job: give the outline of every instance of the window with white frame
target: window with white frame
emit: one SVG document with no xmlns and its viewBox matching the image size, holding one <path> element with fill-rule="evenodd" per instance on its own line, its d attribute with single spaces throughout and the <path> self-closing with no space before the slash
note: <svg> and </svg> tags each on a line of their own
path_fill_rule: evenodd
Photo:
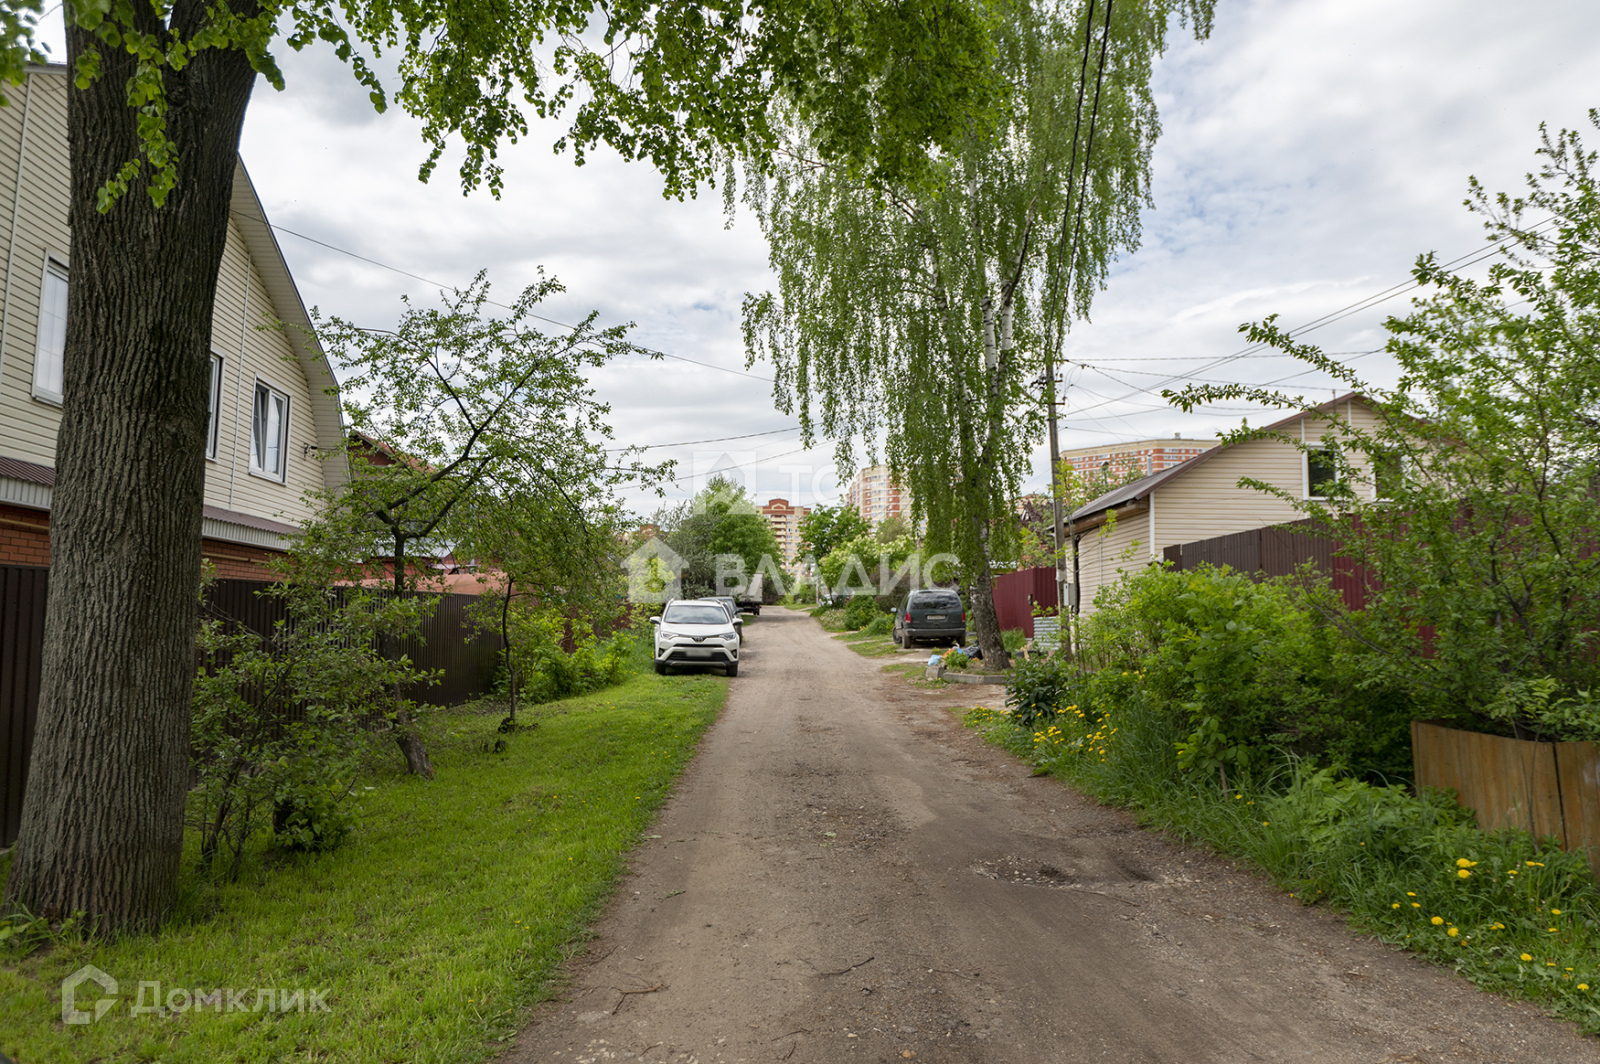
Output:
<svg viewBox="0 0 1600 1064">
<path fill-rule="evenodd" d="M 223 375 L 223 358 L 213 353 L 210 357 L 210 385 L 208 407 L 208 418 L 206 438 L 206 456 L 211 459 L 217 458 L 221 398 Z"/>
<path fill-rule="evenodd" d="M 251 472 L 281 481 L 285 479 L 289 406 L 289 396 L 258 380 L 255 386 L 252 425 Z"/>
<path fill-rule="evenodd" d="M 1338 464 L 1338 454 L 1336 449 L 1317 444 L 1309 444 L 1304 456 L 1304 473 L 1307 498 L 1314 499 L 1326 498 L 1339 479 Z"/>
<path fill-rule="evenodd" d="M 42 283 L 33 384 L 33 396 L 55 403 L 62 402 L 69 273 L 67 264 L 51 255 L 47 259 Z"/>
</svg>

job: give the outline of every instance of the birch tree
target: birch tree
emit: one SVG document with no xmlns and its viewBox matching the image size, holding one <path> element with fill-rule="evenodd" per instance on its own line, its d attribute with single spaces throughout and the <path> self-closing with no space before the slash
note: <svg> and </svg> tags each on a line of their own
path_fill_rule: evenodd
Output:
<svg viewBox="0 0 1600 1064">
<path fill-rule="evenodd" d="M 971 585 L 974 626 L 987 663 L 1006 663 L 992 598 L 992 561 L 1016 527 L 1011 510 L 1044 420 L 1030 389 L 1042 366 L 1043 344 L 1073 316 L 1085 317 L 1115 255 L 1138 247 L 1141 208 L 1150 203 L 1150 156 L 1160 128 L 1149 77 L 1174 19 L 1202 38 L 1209 32 L 1212 0 L 1040 0 L 996 5 L 995 67 L 1005 87 L 1004 103 L 995 113 L 969 112 L 964 133 L 948 152 L 934 154 L 906 180 L 890 180 L 825 156 L 805 114 L 793 114 L 771 178 L 751 184 L 747 194 L 769 241 L 777 291 L 745 296 L 744 329 L 748 360 L 766 359 L 776 367 L 775 399 L 784 412 L 797 411 L 807 442 L 820 433 L 836 440 L 841 468 L 853 467 L 857 440 L 872 454 L 882 438 L 894 479 L 912 493 L 915 519 L 925 525 L 929 550 L 955 552 Z"/>
</svg>

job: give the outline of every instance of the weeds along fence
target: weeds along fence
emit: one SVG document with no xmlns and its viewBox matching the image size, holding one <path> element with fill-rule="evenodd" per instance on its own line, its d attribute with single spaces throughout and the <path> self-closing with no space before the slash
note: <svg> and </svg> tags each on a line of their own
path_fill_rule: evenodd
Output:
<svg viewBox="0 0 1600 1064">
<path fill-rule="evenodd" d="M 0 848 L 12 846 L 17 834 L 37 712 L 49 570 L 35 567 L 0 566 Z M 403 641 L 399 650 L 421 669 L 443 671 L 441 683 L 407 692 L 410 697 L 428 704 L 448 706 L 485 693 L 492 685 L 502 646 L 498 633 L 477 631 L 466 614 L 475 596 L 440 594 L 436 608 L 418 636 Z M 282 601 L 258 593 L 271 584 L 265 581 L 219 580 L 210 588 L 203 604 L 204 614 L 267 636 L 287 615 Z"/>
<path fill-rule="evenodd" d="M 1479 827 L 1487 831 L 1509 828 L 1525 829 L 1538 838 L 1557 838 L 1564 850 L 1586 849 L 1591 868 L 1600 877 L 1600 745 L 1592 742 L 1537 742 L 1465 731 L 1432 722 L 1414 721 L 1411 726 L 1415 784 L 1454 791 L 1460 804 L 1475 811 Z"/>
</svg>

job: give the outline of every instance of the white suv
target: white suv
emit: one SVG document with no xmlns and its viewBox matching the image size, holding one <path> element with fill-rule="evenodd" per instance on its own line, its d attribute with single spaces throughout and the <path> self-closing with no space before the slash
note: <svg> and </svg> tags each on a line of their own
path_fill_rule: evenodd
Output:
<svg viewBox="0 0 1600 1064">
<path fill-rule="evenodd" d="M 712 600 L 679 600 L 667 604 L 660 617 L 652 618 L 654 626 L 654 667 L 657 674 L 665 674 L 670 664 L 720 665 L 729 677 L 737 676 L 740 635 L 722 603 Z"/>
</svg>

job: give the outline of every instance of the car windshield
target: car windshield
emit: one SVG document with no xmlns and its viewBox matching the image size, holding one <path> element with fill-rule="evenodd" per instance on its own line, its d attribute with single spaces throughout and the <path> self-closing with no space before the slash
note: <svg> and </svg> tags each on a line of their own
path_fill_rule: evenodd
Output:
<svg viewBox="0 0 1600 1064">
<path fill-rule="evenodd" d="M 919 608 L 959 608 L 959 598 L 952 593 L 944 592 L 918 593 L 912 595 L 910 605 Z"/>
<path fill-rule="evenodd" d="M 729 619 L 726 611 L 721 605 L 703 604 L 675 604 L 667 606 L 663 614 L 663 621 L 669 623 L 684 624 L 726 625 Z"/>
</svg>

